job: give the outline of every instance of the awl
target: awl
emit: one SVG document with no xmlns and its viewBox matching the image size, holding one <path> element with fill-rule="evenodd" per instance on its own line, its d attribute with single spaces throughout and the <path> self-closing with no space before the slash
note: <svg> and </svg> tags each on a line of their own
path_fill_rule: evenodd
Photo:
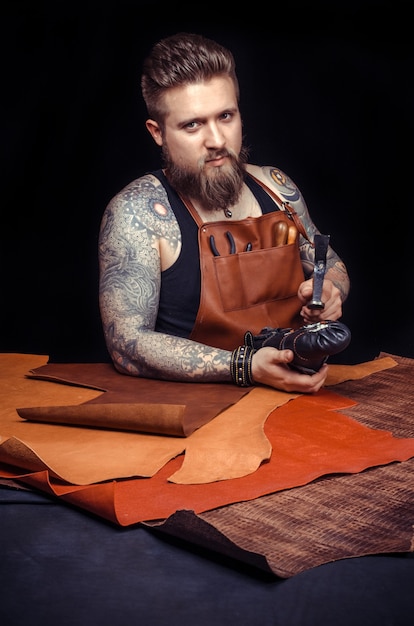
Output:
<svg viewBox="0 0 414 626">
<path fill-rule="evenodd" d="M 324 278 L 326 270 L 326 257 L 330 239 L 330 235 L 315 234 L 314 239 L 315 256 L 314 259 L 313 286 L 313 293 L 311 301 L 307 306 L 311 309 L 323 309 L 325 305 L 322 301 L 322 291 Z"/>
</svg>

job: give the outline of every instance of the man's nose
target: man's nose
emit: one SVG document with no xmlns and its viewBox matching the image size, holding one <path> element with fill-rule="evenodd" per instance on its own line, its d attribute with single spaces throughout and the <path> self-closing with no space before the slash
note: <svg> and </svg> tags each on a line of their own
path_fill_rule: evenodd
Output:
<svg viewBox="0 0 414 626">
<path fill-rule="evenodd" d="M 212 148 L 222 148 L 225 143 L 225 137 L 219 125 L 215 123 L 210 123 L 206 128 L 206 146 L 211 149 Z"/>
</svg>

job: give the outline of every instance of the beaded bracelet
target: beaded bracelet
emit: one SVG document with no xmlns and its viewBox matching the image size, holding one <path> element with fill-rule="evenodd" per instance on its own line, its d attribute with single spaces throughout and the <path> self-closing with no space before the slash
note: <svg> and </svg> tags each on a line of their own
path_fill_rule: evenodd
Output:
<svg viewBox="0 0 414 626">
<path fill-rule="evenodd" d="M 244 387 L 253 385 L 253 380 L 251 368 L 254 349 L 245 345 L 243 345 L 233 350 L 231 357 L 230 366 L 231 375 L 234 383 L 239 386 Z"/>
</svg>

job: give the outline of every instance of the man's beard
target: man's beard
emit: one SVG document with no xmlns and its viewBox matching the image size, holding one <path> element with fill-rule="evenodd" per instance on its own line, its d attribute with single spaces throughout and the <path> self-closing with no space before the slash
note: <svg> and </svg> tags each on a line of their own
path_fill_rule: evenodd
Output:
<svg viewBox="0 0 414 626">
<path fill-rule="evenodd" d="M 246 172 L 244 167 L 248 157 L 248 150 L 243 146 L 238 157 L 233 151 L 212 151 L 200 162 L 198 172 L 193 172 L 174 163 L 170 157 L 168 149 L 164 142 L 162 149 L 162 154 L 169 181 L 176 191 L 184 197 L 188 197 L 200 204 L 205 211 L 221 211 L 235 205 L 240 197 Z M 213 168 L 209 168 L 207 175 L 204 164 L 206 160 L 223 157 L 227 156 L 230 160 L 230 165 Z"/>
</svg>

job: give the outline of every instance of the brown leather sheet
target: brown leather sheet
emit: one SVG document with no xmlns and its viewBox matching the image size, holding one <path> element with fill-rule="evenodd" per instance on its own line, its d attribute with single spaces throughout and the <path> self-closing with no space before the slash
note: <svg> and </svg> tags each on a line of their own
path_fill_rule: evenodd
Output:
<svg viewBox="0 0 414 626">
<path fill-rule="evenodd" d="M 84 386 L 106 392 L 88 401 L 80 408 L 78 404 L 73 406 L 37 407 L 30 406 L 18 409 L 19 416 L 28 420 L 54 423 L 91 426 L 95 428 L 108 428 L 186 437 L 213 418 L 225 408 L 235 403 L 246 394 L 249 390 L 230 385 L 204 384 L 193 384 L 136 378 L 118 374 L 110 363 L 78 364 L 48 364 L 26 373 L 28 377 L 80 386 Z"/>
<path fill-rule="evenodd" d="M 396 418 L 389 418 L 389 432 L 384 431 L 384 398 L 376 399 L 387 381 L 386 400 L 390 400 L 401 392 L 398 385 L 406 384 L 412 374 L 412 361 L 384 355 L 386 370 L 377 372 L 360 381 L 338 384 L 334 391 L 343 390 L 351 399 L 327 389 L 312 397 L 299 397 L 271 412 L 265 422 L 265 433 L 273 450 L 271 458 L 248 476 L 201 485 L 172 483 L 169 479 L 184 469 L 182 454 L 165 464 L 153 478 L 113 481 L 83 486 L 63 483 L 53 478 L 47 468 L 39 466 L 39 456 L 32 454 L 33 471 L 19 472 L 13 465 L 13 456 L 23 444 L 17 437 L 2 438 L 12 443 L 8 466 L 3 462 L 1 474 L 3 478 L 16 478 L 121 525 L 168 518 L 161 526 L 163 530 L 232 554 L 286 577 L 327 560 L 381 551 L 405 551 L 410 549 L 411 543 L 413 473 L 405 475 L 404 490 L 396 491 L 402 480 L 375 482 L 375 472 L 394 469 L 406 473 L 414 453 L 412 434 L 412 415 L 408 409 L 406 420 L 411 424 L 411 431 L 393 437 Z M 383 536 L 370 532 L 371 542 L 362 530 L 395 511 L 395 517 L 387 522 Z M 47 407 L 45 381 L 30 381 L 33 399 Z M 374 483 L 380 486 L 378 505 L 374 502 L 372 481 L 366 488 L 363 480 L 374 464 Z M 296 542 L 293 550 L 291 543 L 283 563 L 283 532 Z M 322 483 L 327 485 L 321 492 L 323 514 L 320 518 L 319 503 L 312 492 Z M 350 417 L 344 414 L 359 408 L 369 417 L 370 425 L 363 424 L 358 411 Z M 352 511 L 347 513 L 355 502 L 355 512 L 363 519 L 356 522 L 357 530 L 362 532 L 362 538 L 355 531 Z M 332 518 L 338 537 L 330 539 L 328 517 Z M 315 544 L 308 528 L 326 537 Z M 353 384 L 362 398 L 361 405 L 355 405 Z M 28 427 L 33 426 L 17 417 L 13 426 Z M 287 496 L 298 503 L 296 507 L 282 505 Z M 70 390 L 79 396 L 92 391 L 74 387 Z M 293 529 L 299 525 L 305 534 L 304 541 Z M 339 495 L 328 490 L 339 480 Z M 344 528 L 343 517 L 345 513 L 352 530 Z M 363 375 L 369 374 L 370 366 L 362 365 Z M 351 491 L 343 495 L 344 479 Z M 10 387 L 2 392 L 5 399 L 10 397 Z M 393 402 L 386 410 L 395 417 Z M 294 454 L 289 458 L 282 453 L 289 448 Z M 376 415 L 373 405 L 381 407 L 381 416 Z M 387 488 L 394 505 L 390 509 Z M 44 428 L 67 428 L 45 424 Z M 361 390 L 370 389 L 367 398 Z M 302 509 L 307 504 L 308 518 Z M 372 369 L 378 370 L 378 361 Z M 336 477 L 339 472 L 348 474 Z M 359 484 L 362 478 L 364 490 Z"/>
</svg>

